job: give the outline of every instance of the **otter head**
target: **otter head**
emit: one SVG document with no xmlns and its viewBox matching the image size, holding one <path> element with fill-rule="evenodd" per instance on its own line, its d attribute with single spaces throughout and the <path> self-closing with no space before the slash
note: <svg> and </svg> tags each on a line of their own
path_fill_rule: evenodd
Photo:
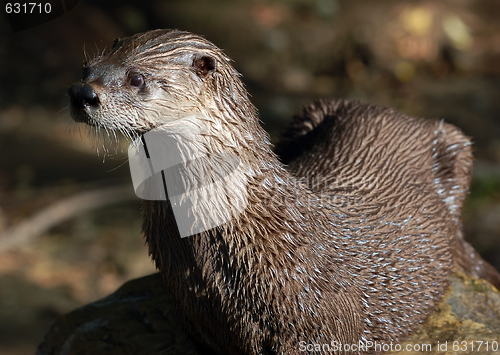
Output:
<svg viewBox="0 0 500 355">
<path fill-rule="evenodd" d="M 132 138 L 164 124 L 182 124 L 182 120 L 187 117 L 201 117 L 196 124 L 221 127 L 221 123 L 229 123 L 226 127 L 245 124 L 242 117 L 255 122 L 255 111 L 240 80 L 239 75 L 230 63 L 230 59 L 217 47 L 200 36 L 175 30 L 155 30 L 116 40 L 108 52 L 85 63 L 82 80 L 71 87 L 69 91 L 71 113 L 75 121 L 84 122 L 92 126 L 108 130 L 119 131 Z"/>
<path fill-rule="evenodd" d="M 228 57 L 217 47 L 200 36 L 181 31 L 155 30 L 116 41 L 108 52 L 85 63 L 82 80 L 69 89 L 72 116 L 76 120 L 107 131 L 120 131 L 134 142 L 129 149 L 129 160 L 135 190 L 138 196 L 146 200 L 164 200 L 168 194 L 181 236 L 188 236 L 217 227 L 237 215 L 246 207 L 248 179 L 253 178 L 262 164 L 266 167 L 272 159 L 277 160 L 273 155 L 267 135 L 258 122 L 255 109 L 251 103 L 237 71 L 233 68 Z"/>
</svg>

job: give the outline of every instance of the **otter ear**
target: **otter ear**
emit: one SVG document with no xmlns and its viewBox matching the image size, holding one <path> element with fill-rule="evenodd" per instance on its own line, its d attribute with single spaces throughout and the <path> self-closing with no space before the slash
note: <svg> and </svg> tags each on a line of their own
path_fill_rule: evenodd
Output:
<svg viewBox="0 0 500 355">
<path fill-rule="evenodd" d="M 202 56 L 197 56 L 193 59 L 192 66 L 192 67 L 199 76 L 204 77 L 214 72 L 216 69 L 217 62 L 215 58 L 211 56 L 205 55 L 200 55 Z"/>
</svg>

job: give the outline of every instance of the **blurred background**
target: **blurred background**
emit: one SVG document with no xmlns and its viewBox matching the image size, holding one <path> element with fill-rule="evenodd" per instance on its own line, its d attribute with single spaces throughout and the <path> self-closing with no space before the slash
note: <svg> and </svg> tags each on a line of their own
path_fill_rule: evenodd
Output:
<svg viewBox="0 0 500 355">
<path fill-rule="evenodd" d="M 464 215 L 465 236 L 487 260 L 500 270 L 500 20 L 500 2 L 495 0 L 450 0 L 446 1 L 370 0 L 224 0 L 144 1 L 81 1 L 65 15 L 39 26 L 13 33 L 3 13 L 0 22 L 0 148 L 5 152 L 0 159 L 0 354 L 33 354 L 37 344 L 57 316 L 112 292 L 127 280 L 154 272 L 141 232 L 140 201 L 134 197 L 125 153 L 111 151 L 106 155 L 88 135 L 88 129 L 72 122 L 67 112 L 67 89 L 81 78 L 84 50 L 93 56 L 110 47 L 115 38 L 157 28 L 177 28 L 201 34 L 225 50 L 241 73 L 266 129 L 274 141 L 294 113 L 299 113 L 304 104 L 321 97 L 347 97 L 396 108 L 409 115 L 445 120 L 458 126 L 473 139 L 475 162 L 474 179 Z"/>
</svg>

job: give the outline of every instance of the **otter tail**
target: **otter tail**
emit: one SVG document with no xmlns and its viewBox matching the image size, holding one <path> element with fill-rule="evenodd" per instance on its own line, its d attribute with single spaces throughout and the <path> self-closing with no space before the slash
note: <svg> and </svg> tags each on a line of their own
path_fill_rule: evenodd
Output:
<svg viewBox="0 0 500 355">
<path fill-rule="evenodd" d="M 487 280 L 500 290 L 500 275 L 498 271 L 481 257 L 471 245 L 463 239 L 460 231 L 458 236 L 455 241 L 457 245 L 456 245 L 454 258 L 456 266 L 461 270 L 465 272 L 466 274 L 476 278 L 481 278 Z"/>
<path fill-rule="evenodd" d="M 488 263 L 476 252 L 472 246 L 463 239 L 461 220 L 462 209 L 469 187 L 471 178 L 473 159 L 470 140 L 457 128 L 442 121 L 437 123 L 434 131 L 435 137 L 433 144 L 433 170 L 435 178 L 435 186 L 444 203 L 448 208 L 456 228 L 454 234 L 452 249 L 455 266 L 460 270 L 473 277 L 486 279 L 500 290 L 500 273 Z"/>
</svg>

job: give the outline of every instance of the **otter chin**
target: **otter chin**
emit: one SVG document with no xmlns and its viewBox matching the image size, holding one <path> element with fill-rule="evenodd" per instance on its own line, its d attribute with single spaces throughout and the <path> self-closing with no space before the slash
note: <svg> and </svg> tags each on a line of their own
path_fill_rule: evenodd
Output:
<svg viewBox="0 0 500 355">
<path fill-rule="evenodd" d="M 143 229 L 150 253 L 164 279 L 165 291 L 172 294 L 192 337 L 219 354 L 297 354 L 302 343 L 316 350 L 316 344 L 334 343 L 353 344 L 376 342 L 383 344 L 402 340 L 418 327 L 434 309 L 447 289 L 449 276 L 455 268 L 473 276 L 488 279 L 499 288 L 500 276 L 462 237 L 461 211 L 469 186 L 473 159 L 469 139 L 457 128 L 444 122 L 409 117 L 392 109 L 346 100 L 320 100 L 305 108 L 303 114 L 295 117 L 274 150 L 231 60 L 216 46 L 201 36 L 176 30 L 155 30 L 116 40 L 108 52 L 85 63 L 83 79 L 68 91 L 73 119 L 110 131 L 119 131 L 136 140 L 162 126 L 182 152 L 204 152 L 195 161 L 228 155 L 235 158 L 236 180 L 225 181 L 212 198 L 232 206 L 244 196 L 245 205 L 229 217 L 187 236 L 180 233 L 173 196 L 166 196 L 165 200 L 145 200 L 143 204 Z M 213 203 L 209 191 L 201 198 L 194 192 L 188 198 L 192 206 L 206 216 L 222 213 L 220 203 Z M 188 163 L 182 162 L 185 176 L 197 175 Z M 359 354 L 373 354 L 373 348 L 360 349 Z M 210 171 L 207 179 L 217 180 Z"/>
</svg>

